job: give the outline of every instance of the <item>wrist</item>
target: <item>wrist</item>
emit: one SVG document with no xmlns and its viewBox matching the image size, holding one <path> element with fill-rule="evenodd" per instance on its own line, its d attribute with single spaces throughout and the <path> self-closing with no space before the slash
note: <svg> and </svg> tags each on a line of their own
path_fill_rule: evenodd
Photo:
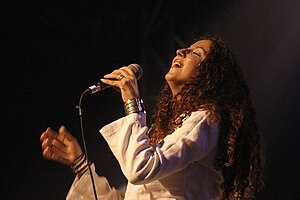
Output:
<svg viewBox="0 0 300 200">
<path fill-rule="evenodd" d="M 142 99 L 138 98 L 133 98 L 131 99 L 127 99 L 124 103 L 124 110 L 126 115 L 128 115 L 134 113 L 145 112 L 145 111 Z"/>
<path fill-rule="evenodd" d="M 77 158 L 73 163 L 74 164 L 70 164 L 72 165 L 70 166 L 74 174 L 78 175 L 79 176 L 80 176 L 86 172 L 88 170 L 89 164 L 86 158 L 85 154 L 83 154 Z"/>
</svg>

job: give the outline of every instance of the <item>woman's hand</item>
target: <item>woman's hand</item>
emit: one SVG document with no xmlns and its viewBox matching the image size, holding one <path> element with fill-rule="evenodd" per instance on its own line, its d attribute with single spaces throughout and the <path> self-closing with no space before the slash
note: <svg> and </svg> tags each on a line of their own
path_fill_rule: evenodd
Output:
<svg viewBox="0 0 300 200">
<path fill-rule="evenodd" d="M 104 77 L 105 78 L 100 80 L 105 83 L 114 87 L 118 87 L 119 88 L 124 102 L 128 100 L 128 99 L 139 98 L 139 91 L 137 83 L 137 80 L 134 73 L 130 68 L 125 66 L 117 70 L 115 70 L 111 73 L 104 76 Z"/>
<path fill-rule="evenodd" d="M 71 165 L 82 153 L 81 147 L 75 137 L 71 135 L 67 129 L 63 126 L 61 126 L 61 127 L 58 132 L 58 133 L 53 130 L 49 127 L 46 131 L 41 134 L 40 140 L 42 143 L 43 156 L 47 159 L 56 161 L 66 165 Z"/>
</svg>

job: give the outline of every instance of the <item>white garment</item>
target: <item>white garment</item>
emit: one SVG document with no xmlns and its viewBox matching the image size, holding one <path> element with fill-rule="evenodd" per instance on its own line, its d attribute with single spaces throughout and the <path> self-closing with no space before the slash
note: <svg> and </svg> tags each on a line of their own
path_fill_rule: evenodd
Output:
<svg viewBox="0 0 300 200">
<path fill-rule="evenodd" d="M 119 199 L 131 200 L 142 199 L 182 199 L 213 200 L 218 198 L 221 193 L 221 185 L 223 178 L 221 171 L 216 171 L 213 164 L 219 136 L 219 124 L 208 125 L 207 118 L 204 111 L 197 111 L 192 113 L 190 117 L 183 122 L 182 126 L 169 135 L 164 138 L 164 142 L 155 146 L 149 146 L 149 139 L 146 135 L 147 130 L 145 113 L 136 113 L 128 115 L 105 126 L 100 131 L 107 142 L 114 155 L 117 159 L 125 176 L 128 180 L 125 196 L 114 188 L 110 187 L 108 182 L 105 177 L 96 175 L 93 165 L 93 172 L 98 195 L 98 199 L 118 200 Z M 87 171 L 80 179 L 76 178 L 73 183 L 68 194 L 67 199 L 94 199 L 89 173 Z"/>
</svg>

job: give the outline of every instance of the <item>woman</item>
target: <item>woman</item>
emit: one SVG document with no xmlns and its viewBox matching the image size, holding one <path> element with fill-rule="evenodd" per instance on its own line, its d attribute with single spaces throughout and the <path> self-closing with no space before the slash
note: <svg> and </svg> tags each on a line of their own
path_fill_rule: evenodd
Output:
<svg viewBox="0 0 300 200">
<path fill-rule="evenodd" d="M 153 123 L 148 130 L 146 123 L 146 116 L 142 109 L 136 79 L 131 69 L 124 67 L 104 76 L 103 82 L 109 85 L 120 88 L 124 105 L 126 116 L 103 127 L 100 131 L 120 164 L 122 171 L 128 180 L 127 193 L 123 194 L 110 187 L 105 177 L 96 175 L 93 164 L 92 169 L 94 175 L 99 199 L 202 199 L 206 200 L 219 199 L 249 199 L 264 186 L 261 180 L 262 174 L 261 148 L 253 110 L 249 96 L 249 92 L 241 71 L 238 67 L 234 57 L 222 42 L 213 38 L 202 38 L 187 48 L 178 50 L 169 71 L 165 77 L 166 83 L 162 89 Z M 87 171 L 87 165 L 77 140 L 62 126 L 58 133 L 49 128 L 41 135 L 43 154 L 46 159 L 51 159 L 72 166 L 77 175 L 68 194 L 68 199 L 94 199 L 89 175 Z"/>
</svg>

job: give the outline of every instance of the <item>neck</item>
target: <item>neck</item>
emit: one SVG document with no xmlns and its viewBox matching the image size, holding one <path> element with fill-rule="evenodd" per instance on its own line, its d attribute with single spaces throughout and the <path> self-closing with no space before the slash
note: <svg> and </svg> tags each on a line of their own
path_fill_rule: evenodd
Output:
<svg viewBox="0 0 300 200">
<path fill-rule="evenodd" d="M 177 96 L 181 91 L 182 87 L 182 84 L 179 84 L 176 82 L 169 81 L 167 82 L 172 92 L 173 97 Z M 177 98 L 177 100 L 179 100 L 178 97 Z"/>
</svg>

